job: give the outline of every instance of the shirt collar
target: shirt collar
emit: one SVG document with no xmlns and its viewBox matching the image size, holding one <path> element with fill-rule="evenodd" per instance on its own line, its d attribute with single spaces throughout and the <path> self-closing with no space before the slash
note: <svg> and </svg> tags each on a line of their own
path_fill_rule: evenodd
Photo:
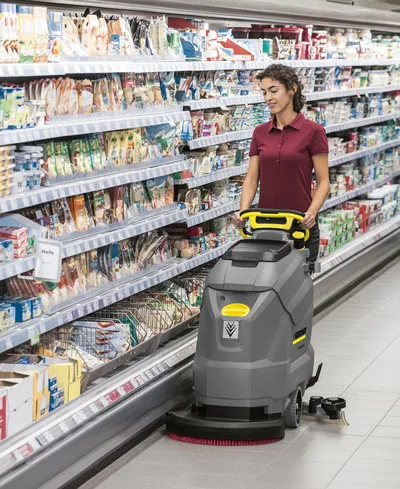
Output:
<svg viewBox="0 0 400 489">
<path fill-rule="evenodd" d="M 296 130 L 300 130 L 303 124 L 305 119 L 304 115 L 300 112 L 297 116 L 288 126 L 293 128 Z M 276 118 L 274 117 L 270 119 L 268 131 L 271 132 L 273 128 L 274 129 L 278 129 L 276 127 Z"/>
</svg>

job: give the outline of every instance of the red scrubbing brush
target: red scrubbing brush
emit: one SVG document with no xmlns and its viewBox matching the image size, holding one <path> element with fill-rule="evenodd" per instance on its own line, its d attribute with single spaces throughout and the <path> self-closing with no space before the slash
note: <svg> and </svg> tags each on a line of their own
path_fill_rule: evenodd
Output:
<svg viewBox="0 0 400 489">
<path fill-rule="evenodd" d="M 259 440 L 250 441 L 242 440 L 222 440 L 201 438 L 197 438 L 185 436 L 181 436 L 173 433 L 168 433 L 168 437 L 173 440 L 187 443 L 207 445 L 222 446 L 245 446 L 260 445 L 278 442 L 281 439 Z"/>
</svg>

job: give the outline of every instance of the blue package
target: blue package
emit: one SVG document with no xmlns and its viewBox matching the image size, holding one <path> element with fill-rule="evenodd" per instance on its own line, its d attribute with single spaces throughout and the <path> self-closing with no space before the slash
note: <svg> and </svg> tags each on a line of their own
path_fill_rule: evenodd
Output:
<svg viewBox="0 0 400 489">
<path fill-rule="evenodd" d="M 14 300 L 10 301 L 10 303 L 14 308 L 15 306 L 16 318 L 16 322 L 24 322 L 29 320 L 32 318 L 30 301 L 26 299 L 16 299 L 18 300 Z"/>
<path fill-rule="evenodd" d="M 34 318 L 40 317 L 42 314 L 42 302 L 41 298 L 37 298 L 36 297 L 32 298 L 29 298 L 31 309 L 31 317 Z"/>
<path fill-rule="evenodd" d="M 55 376 L 51 376 L 53 377 L 49 377 L 48 381 L 48 385 L 49 389 L 50 390 L 52 386 L 57 385 L 57 377 Z"/>
<path fill-rule="evenodd" d="M 6 311 L 7 315 L 7 327 L 9 328 L 15 325 L 16 319 L 16 315 L 15 306 L 14 308 L 11 304 L 5 303 L 0 303 L 0 310 Z"/>
<path fill-rule="evenodd" d="M 23 364 L 27 365 L 31 363 L 29 357 L 25 355 L 23 355 L 15 362 L 13 363 L 18 364 Z"/>
</svg>

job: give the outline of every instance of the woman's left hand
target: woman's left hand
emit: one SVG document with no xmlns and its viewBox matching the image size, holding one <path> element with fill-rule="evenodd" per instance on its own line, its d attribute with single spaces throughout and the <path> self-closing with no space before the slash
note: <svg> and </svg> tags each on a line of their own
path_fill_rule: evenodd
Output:
<svg viewBox="0 0 400 489">
<path fill-rule="evenodd" d="M 315 217 L 310 211 L 307 211 L 302 221 L 301 222 L 301 227 L 306 228 L 304 229 L 309 229 L 313 228 L 316 224 Z"/>
</svg>

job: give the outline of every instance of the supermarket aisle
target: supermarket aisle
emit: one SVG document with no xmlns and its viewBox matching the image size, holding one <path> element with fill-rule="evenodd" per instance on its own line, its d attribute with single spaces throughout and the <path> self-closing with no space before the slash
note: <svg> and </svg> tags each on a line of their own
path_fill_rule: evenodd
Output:
<svg viewBox="0 0 400 489">
<path fill-rule="evenodd" d="M 304 422 L 298 431 L 287 431 L 285 441 L 267 446 L 234 448 L 199 446 L 174 442 L 162 436 L 138 456 L 131 454 L 125 455 L 125 464 L 107 478 L 104 472 L 99 479 L 85 485 L 84 489 L 129 489 L 133 486 L 142 489 L 363 489 L 400 489 L 400 259 L 382 274 L 370 282 L 320 320 L 315 326 L 313 342 L 317 353 L 317 360 L 323 359 L 324 367 L 320 383 L 313 388 L 313 393 L 325 395 L 343 395 L 348 401 L 347 416 L 350 426 L 346 427 L 326 423 Z"/>
</svg>

